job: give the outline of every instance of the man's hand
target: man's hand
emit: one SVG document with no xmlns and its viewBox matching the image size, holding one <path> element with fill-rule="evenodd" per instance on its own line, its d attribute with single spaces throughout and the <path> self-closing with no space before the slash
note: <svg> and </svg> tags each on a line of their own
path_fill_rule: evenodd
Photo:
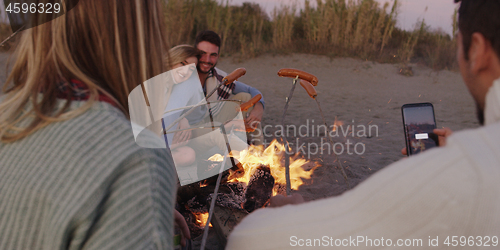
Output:
<svg viewBox="0 0 500 250">
<path fill-rule="evenodd" d="M 453 132 L 452 131 L 451 129 L 446 127 L 447 128 L 438 129 L 434 129 L 433 132 L 434 133 L 437 135 L 438 135 L 439 145 L 440 147 L 446 145 L 446 141 L 447 137 L 451 136 Z M 404 148 L 400 151 L 403 155 L 407 155 L 407 150 L 408 149 Z"/>
<path fill-rule="evenodd" d="M 251 112 L 247 113 L 247 116 L 245 120 L 245 123 L 247 126 L 255 129 L 257 126 L 257 124 L 261 122 L 264 111 L 264 107 L 263 107 L 262 103 L 259 102 L 255 104 Z"/>
<path fill-rule="evenodd" d="M 177 144 L 180 143 L 185 142 L 191 138 L 191 130 L 188 130 L 184 131 L 180 131 L 175 133 L 173 140 L 173 144 Z M 184 118 L 179 121 L 177 129 L 186 129 L 190 128 L 190 126 L 188 120 L 185 118 Z"/>
<path fill-rule="evenodd" d="M 303 197 L 299 194 L 296 193 L 291 196 L 286 197 L 282 195 L 278 195 L 271 197 L 270 202 L 270 207 L 279 207 L 290 204 L 297 204 L 304 203 L 304 201 Z"/>
<path fill-rule="evenodd" d="M 182 247 L 186 247 L 186 239 L 191 239 L 190 232 L 187 224 L 183 216 L 176 210 L 174 210 L 174 223 L 180 228 L 181 232 L 181 243 Z"/>
</svg>

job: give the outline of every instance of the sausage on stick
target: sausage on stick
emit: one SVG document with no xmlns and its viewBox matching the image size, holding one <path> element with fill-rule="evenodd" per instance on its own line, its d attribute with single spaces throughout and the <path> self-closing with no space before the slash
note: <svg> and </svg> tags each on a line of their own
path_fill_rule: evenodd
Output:
<svg viewBox="0 0 500 250">
<path fill-rule="evenodd" d="M 289 68 L 283 68 L 285 69 L 281 69 L 278 73 L 278 76 L 283 77 L 287 77 L 296 78 L 298 75 L 298 78 L 309 82 L 314 86 L 317 86 L 318 82 L 318 78 L 315 76 L 311 74 L 301 70 Z"/>
</svg>

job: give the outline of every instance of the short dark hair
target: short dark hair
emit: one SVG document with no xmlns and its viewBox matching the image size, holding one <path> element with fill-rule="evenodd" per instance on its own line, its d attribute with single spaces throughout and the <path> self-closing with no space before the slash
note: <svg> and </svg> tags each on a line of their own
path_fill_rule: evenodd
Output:
<svg viewBox="0 0 500 250">
<path fill-rule="evenodd" d="M 206 41 L 218 46 L 220 51 L 221 43 L 221 39 L 219 35 L 215 32 L 210 30 L 206 30 L 198 33 L 195 40 L 195 48 L 201 42 Z"/>
<path fill-rule="evenodd" d="M 459 17 L 458 23 L 459 29 L 462 34 L 465 60 L 468 60 L 468 53 L 471 46 L 473 33 L 478 32 L 482 34 L 491 44 L 498 57 L 500 58 L 500 1 L 496 0 L 454 0 L 455 3 L 462 2 L 458 11 Z"/>
</svg>

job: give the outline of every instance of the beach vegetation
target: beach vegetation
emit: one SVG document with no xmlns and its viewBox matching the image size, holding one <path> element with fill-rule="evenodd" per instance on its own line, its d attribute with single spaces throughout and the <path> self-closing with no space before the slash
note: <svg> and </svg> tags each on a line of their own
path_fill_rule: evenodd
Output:
<svg viewBox="0 0 500 250">
<path fill-rule="evenodd" d="M 193 44 L 196 35 L 199 31 L 211 29 L 222 36 L 221 56 L 231 55 L 241 59 L 256 57 L 265 53 L 275 54 L 306 53 L 324 55 L 331 57 L 352 57 L 385 63 L 399 63 L 406 66 L 410 64 L 421 63 L 436 70 L 447 69 L 458 69 L 455 61 L 456 45 L 456 11 L 453 17 L 453 36 L 441 30 L 432 29 L 422 20 L 417 23 L 413 31 L 405 31 L 396 26 L 401 0 L 381 4 L 373 0 L 325 0 L 305 1 L 303 8 L 294 3 L 277 7 L 269 14 L 257 3 L 244 3 L 240 6 L 232 6 L 228 0 L 169 0 L 164 2 L 164 14 L 169 36 L 169 43 L 173 46 L 180 44 Z M 0 38 L 4 38 L 12 33 L 8 25 L 2 24 L 0 28 Z"/>
</svg>

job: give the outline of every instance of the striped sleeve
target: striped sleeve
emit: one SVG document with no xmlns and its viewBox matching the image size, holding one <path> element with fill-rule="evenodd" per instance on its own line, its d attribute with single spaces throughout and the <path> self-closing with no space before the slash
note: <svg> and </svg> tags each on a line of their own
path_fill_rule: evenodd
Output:
<svg viewBox="0 0 500 250">
<path fill-rule="evenodd" d="M 172 249 L 173 241 L 173 213 L 176 188 L 175 175 L 172 160 L 158 154 L 162 150 L 143 149 L 127 158 L 120 167 L 109 178 L 99 192 L 92 196 L 88 202 L 97 206 L 93 213 L 85 217 L 84 221 L 72 223 L 72 227 L 67 230 L 69 249 L 162 249 Z"/>
</svg>

